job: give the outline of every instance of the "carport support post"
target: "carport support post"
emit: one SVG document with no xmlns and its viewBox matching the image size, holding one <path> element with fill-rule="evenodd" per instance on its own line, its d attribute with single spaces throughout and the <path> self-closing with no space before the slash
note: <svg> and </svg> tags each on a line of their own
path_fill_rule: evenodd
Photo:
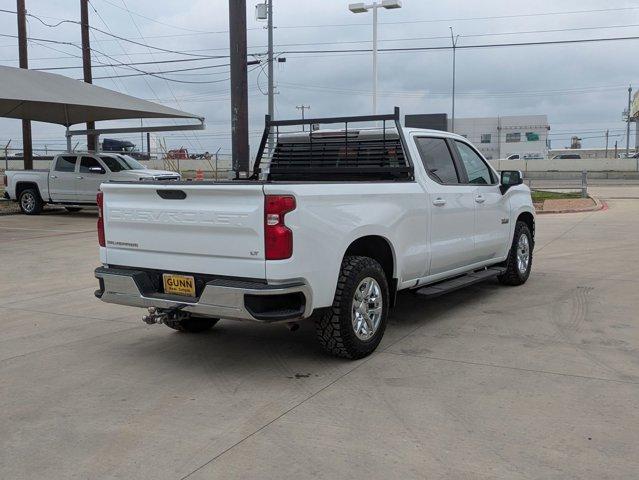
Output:
<svg viewBox="0 0 639 480">
<path fill-rule="evenodd" d="M 19 68 L 28 69 L 28 56 L 27 41 L 26 18 L 26 13 L 25 0 L 17 0 L 18 43 L 19 45 Z M 33 170 L 33 156 L 32 143 L 31 120 L 22 120 L 23 154 L 24 170 Z"/>
<path fill-rule="evenodd" d="M 67 148 L 66 147 L 67 152 L 71 152 L 72 150 L 72 140 L 69 128 L 67 125 L 65 134 L 66 138 Z"/>
<path fill-rule="evenodd" d="M 89 30 L 88 0 L 80 0 L 81 12 L 81 30 L 82 48 L 83 70 L 84 82 L 92 84 L 92 77 L 91 54 Z M 87 135 L 87 150 L 92 151 L 97 151 L 96 144 L 96 137 L 93 135 Z M 87 122 L 86 124 L 87 130 L 91 130 L 95 129 L 95 122 Z"/>
<path fill-rule="evenodd" d="M 240 172 L 248 172 L 249 168 L 248 112 L 247 67 L 247 47 L 246 0 L 229 0 L 229 37 L 230 41 L 231 85 L 232 156 L 233 168 L 236 174 L 236 178 L 240 178 Z"/>
</svg>

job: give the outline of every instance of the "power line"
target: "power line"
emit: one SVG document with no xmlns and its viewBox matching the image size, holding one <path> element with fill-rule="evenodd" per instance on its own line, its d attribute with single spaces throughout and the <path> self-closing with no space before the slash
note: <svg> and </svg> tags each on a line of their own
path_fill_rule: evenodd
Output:
<svg viewBox="0 0 639 480">
<path fill-rule="evenodd" d="M 93 26 L 89 26 L 90 29 L 105 35 L 115 38 L 115 39 L 151 49 L 164 52 L 188 56 L 201 57 L 202 55 L 168 49 L 151 45 L 144 43 L 138 42 L 134 40 L 114 34 Z M 60 21 L 55 25 L 49 24 L 41 19 L 41 18 L 33 14 L 27 13 L 26 16 L 37 20 L 45 26 L 52 28 L 55 28 L 66 23 L 80 25 L 81 22 L 74 20 L 65 19 Z M 0 12 L 7 13 L 16 13 L 5 9 L 0 9 Z M 139 35 L 143 38 L 143 37 L 138 28 Z"/>
<path fill-rule="evenodd" d="M 639 36 L 620 37 L 583 39 L 563 40 L 541 41 L 530 42 L 508 43 L 479 44 L 473 45 L 459 45 L 454 48 L 460 49 L 475 49 L 526 46 L 538 46 L 568 44 L 591 43 L 600 42 L 617 41 L 638 40 Z M 306 54 L 339 53 L 367 53 L 373 51 L 370 49 L 347 49 L 321 50 L 293 50 L 280 52 L 283 54 Z M 443 46 L 415 47 L 381 48 L 378 52 L 407 52 L 426 51 L 449 50 L 454 47 L 448 45 Z"/>
</svg>

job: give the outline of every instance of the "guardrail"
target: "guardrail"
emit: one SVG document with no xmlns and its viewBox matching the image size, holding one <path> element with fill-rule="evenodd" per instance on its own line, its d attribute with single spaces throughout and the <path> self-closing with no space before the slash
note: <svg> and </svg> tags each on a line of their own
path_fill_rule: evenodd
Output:
<svg viewBox="0 0 639 480">
<path fill-rule="evenodd" d="M 528 179 L 524 178 L 524 182 L 531 190 L 536 191 L 547 191 L 564 190 L 579 191 L 582 198 L 588 198 L 588 172 L 584 170 L 581 173 L 580 179 L 576 180 L 575 183 L 570 184 L 566 183 L 567 184 L 552 185 L 552 187 L 536 188 L 534 186 L 535 182 L 540 181 L 533 179 Z"/>
</svg>

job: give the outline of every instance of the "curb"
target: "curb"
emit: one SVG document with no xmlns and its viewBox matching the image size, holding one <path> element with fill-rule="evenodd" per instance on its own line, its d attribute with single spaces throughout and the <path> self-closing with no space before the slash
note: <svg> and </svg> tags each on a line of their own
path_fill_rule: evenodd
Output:
<svg viewBox="0 0 639 480">
<path fill-rule="evenodd" d="M 590 208 L 578 210 L 572 209 L 561 210 L 541 211 L 536 211 L 536 215 L 551 214 L 577 213 L 595 212 L 593 211 L 607 210 L 608 206 L 606 202 L 596 197 L 589 197 L 595 202 L 594 206 Z"/>
</svg>

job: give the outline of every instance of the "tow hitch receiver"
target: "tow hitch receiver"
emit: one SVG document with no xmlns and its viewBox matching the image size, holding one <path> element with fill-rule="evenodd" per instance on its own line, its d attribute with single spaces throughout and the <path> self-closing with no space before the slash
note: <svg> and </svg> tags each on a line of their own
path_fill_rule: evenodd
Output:
<svg viewBox="0 0 639 480">
<path fill-rule="evenodd" d="M 162 324 L 167 322 L 165 321 L 179 321 L 188 318 L 191 314 L 180 311 L 184 306 L 179 306 L 175 308 L 168 310 L 158 309 L 155 307 L 148 307 L 148 315 L 144 315 L 142 319 L 145 323 L 150 325 L 155 324 Z"/>
</svg>

